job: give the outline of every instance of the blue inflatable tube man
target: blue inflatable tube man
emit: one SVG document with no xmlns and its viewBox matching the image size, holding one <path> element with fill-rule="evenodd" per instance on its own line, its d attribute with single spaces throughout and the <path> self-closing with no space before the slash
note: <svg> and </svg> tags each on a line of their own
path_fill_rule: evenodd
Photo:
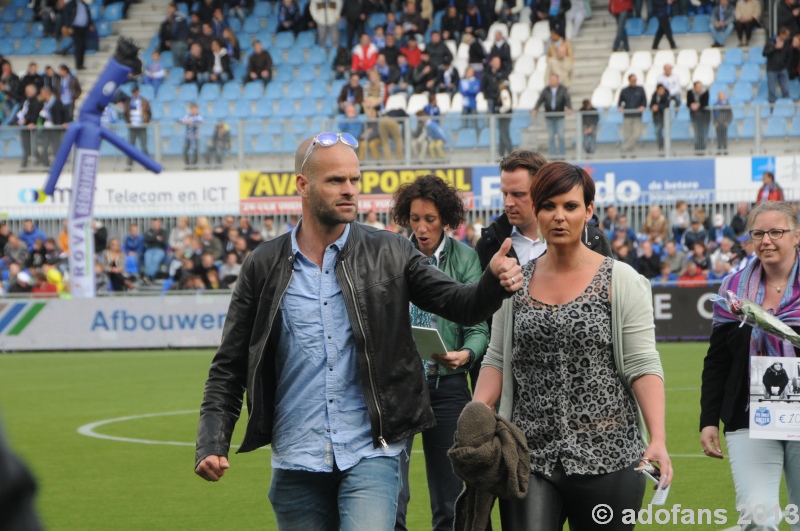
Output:
<svg viewBox="0 0 800 531">
<path fill-rule="evenodd" d="M 141 73 L 141 62 L 138 57 L 139 48 L 129 39 L 120 37 L 114 54 L 92 88 L 80 110 L 78 121 L 69 124 L 50 170 L 43 190 L 49 195 L 53 194 L 59 177 L 74 145 L 72 197 L 68 221 L 70 284 L 73 297 L 95 297 L 94 241 L 92 226 L 94 196 L 101 140 L 106 140 L 150 171 L 160 174 L 162 166 L 154 161 L 116 134 L 100 126 L 100 118 L 106 106 L 110 103 L 119 87 L 127 81 L 131 73 L 137 74 Z"/>
</svg>

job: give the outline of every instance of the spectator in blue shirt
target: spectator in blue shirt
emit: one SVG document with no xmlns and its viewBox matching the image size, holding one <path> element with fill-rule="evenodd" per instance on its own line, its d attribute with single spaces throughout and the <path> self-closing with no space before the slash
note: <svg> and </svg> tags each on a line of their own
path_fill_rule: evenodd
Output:
<svg viewBox="0 0 800 531">
<path fill-rule="evenodd" d="M 131 223 L 129 226 L 129 232 L 125 237 L 123 242 L 122 249 L 128 256 L 137 256 L 137 263 L 140 263 L 145 250 L 145 246 L 144 237 L 140 234 L 140 230 L 137 223 Z"/>
<path fill-rule="evenodd" d="M 364 132 L 364 122 L 358 119 L 358 113 L 354 105 L 350 103 L 346 103 L 344 107 L 344 111 L 346 119 L 339 122 L 338 125 L 338 130 L 343 133 L 348 133 L 360 142 L 361 146 L 365 146 L 366 142 L 362 142 L 362 136 Z M 363 159 L 366 153 L 364 148 L 359 149 L 359 158 Z"/>
<path fill-rule="evenodd" d="M 27 246 L 29 252 L 33 251 L 33 246 L 36 239 L 46 240 L 47 236 L 37 227 L 31 219 L 27 219 L 23 221 L 23 228 L 19 235 L 19 239 L 23 241 Z"/>
<path fill-rule="evenodd" d="M 459 91 L 462 96 L 462 115 L 473 115 L 477 114 L 477 108 L 476 97 L 481 91 L 480 82 L 475 76 L 474 68 L 470 66 L 466 70 L 464 78 L 460 80 Z M 477 119 L 473 118 L 466 118 L 461 126 L 465 128 L 472 126 L 477 128 Z"/>
<path fill-rule="evenodd" d="M 678 278 L 676 274 L 671 271 L 671 265 L 667 261 L 662 261 L 660 267 L 661 273 L 657 276 L 651 279 L 651 283 L 655 286 L 659 286 L 676 285 Z"/>
<path fill-rule="evenodd" d="M 443 147 L 447 142 L 447 138 L 445 133 L 438 121 L 430 117 L 426 120 L 426 129 L 430 156 L 434 159 L 444 159 L 446 156 Z"/>
</svg>

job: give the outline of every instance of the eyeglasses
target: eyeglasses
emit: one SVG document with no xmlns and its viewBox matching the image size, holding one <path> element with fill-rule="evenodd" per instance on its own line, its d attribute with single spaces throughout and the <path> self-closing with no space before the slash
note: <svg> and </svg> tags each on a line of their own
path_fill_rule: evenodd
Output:
<svg viewBox="0 0 800 531">
<path fill-rule="evenodd" d="M 770 229 L 769 231 L 757 230 L 750 230 L 749 232 L 751 239 L 756 240 L 762 240 L 767 233 L 771 240 L 777 240 L 782 238 L 785 233 L 793 231 L 790 229 Z"/>
<path fill-rule="evenodd" d="M 324 147 L 329 147 L 335 145 L 340 141 L 346 145 L 354 149 L 357 149 L 359 145 L 357 140 L 352 135 L 348 133 L 322 132 L 315 136 L 312 142 L 309 146 L 299 169 L 299 173 L 302 173 L 303 169 L 315 146 L 319 144 Z"/>
</svg>

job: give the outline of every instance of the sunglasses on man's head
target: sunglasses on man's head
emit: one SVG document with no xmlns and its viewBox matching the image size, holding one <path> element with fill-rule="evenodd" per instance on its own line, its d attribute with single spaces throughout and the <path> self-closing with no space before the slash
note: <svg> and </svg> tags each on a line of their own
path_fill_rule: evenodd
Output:
<svg viewBox="0 0 800 531">
<path fill-rule="evenodd" d="M 354 149 L 357 149 L 359 145 L 357 140 L 349 133 L 323 132 L 315 136 L 307 150 L 298 173 L 302 173 L 303 169 L 315 146 L 318 144 L 324 147 L 329 147 L 335 145 L 340 141 L 344 144 Z"/>
</svg>

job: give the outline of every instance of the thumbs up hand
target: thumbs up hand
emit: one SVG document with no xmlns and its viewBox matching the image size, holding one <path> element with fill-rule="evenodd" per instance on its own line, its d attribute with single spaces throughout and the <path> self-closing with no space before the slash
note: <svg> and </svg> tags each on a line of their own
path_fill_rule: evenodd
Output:
<svg viewBox="0 0 800 531">
<path fill-rule="evenodd" d="M 489 267 L 493 275 L 500 280 L 501 285 L 503 285 L 507 291 L 513 292 L 522 287 L 522 275 L 520 266 L 515 258 L 506 256 L 512 246 L 511 238 L 506 238 L 498 252 L 493 257 L 490 262 Z"/>
</svg>

